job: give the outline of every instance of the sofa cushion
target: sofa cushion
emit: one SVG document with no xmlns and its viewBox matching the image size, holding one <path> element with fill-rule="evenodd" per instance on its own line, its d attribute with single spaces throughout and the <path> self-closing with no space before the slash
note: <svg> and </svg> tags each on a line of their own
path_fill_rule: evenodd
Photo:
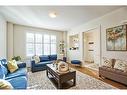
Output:
<svg viewBox="0 0 127 95">
<path fill-rule="evenodd" d="M 110 59 L 103 57 L 103 66 L 105 66 L 113 68 L 112 65 L 113 67 L 112 60 L 113 59 Z"/>
<path fill-rule="evenodd" d="M 50 64 L 54 61 L 44 61 L 46 62 L 41 62 L 37 64 L 34 65 L 37 67 L 42 66 L 48 64 Z"/>
<path fill-rule="evenodd" d="M 102 66 L 100 67 L 98 68 L 100 69 L 105 70 L 110 67 L 105 66 Z"/>
<path fill-rule="evenodd" d="M 0 79 L 0 89 L 13 89 L 13 87 L 10 82 L 6 81 L 8 80 Z"/>
<path fill-rule="evenodd" d="M 49 61 L 50 60 L 48 55 L 44 55 L 40 56 L 40 62 Z"/>
<path fill-rule="evenodd" d="M 52 61 L 47 61 L 43 62 L 40 63 L 44 64 L 50 64 L 54 62 Z"/>
<path fill-rule="evenodd" d="M 26 63 L 21 63 L 16 65 L 18 65 L 18 68 L 26 68 Z"/>
<path fill-rule="evenodd" d="M 122 75 L 127 76 L 127 73 L 121 70 L 117 69 L 115 69 L 114 72 L 119 75 Z"/>
<path fill-rule="evenodd" d="M 50 60 L 57 60 L 57 55 L 49 55 Z"/>
<path fill-rule="evenodd" d="M 127 73 L 123 71 L 118 69 L 112 68 L 105 66 L 101 66 L 103 67 L 99 67 L 99 72 L 101 70 L 113 73 L 121 75 L 123 75 L 127 76 Z"/>
<path fill-rule="evenodd" d="M 127 71 L 126 68 L 127 70 L 127 62 L 125 61 L 124 61 L 117 59 L 115 63 L 114 68 L 121 70 L 125 72 Z"/>
<path fill-rule="evenodd" d="M 40 63 L 33 65 L 36 67 L 43 67 L 41 66 L 46 65 L 42 62 L 38 62 Z"/>
<path fill-rule="evenodd" d="M 9 82 L 10 82 L 14 89 L 26 89 L 27 87 L 27 78 L 25 76 L 21 76 L 19 77 L 13 78 L 6 80 Z"/>
<path fill-rule="evenodd" d="M 8 73 L 5 78 L 6 79 L 14 78 L 17 77 L 22 76 L 26 76 L 27 69 L 25 68 L 20 68 L 13 73 Z"/>
</svg>

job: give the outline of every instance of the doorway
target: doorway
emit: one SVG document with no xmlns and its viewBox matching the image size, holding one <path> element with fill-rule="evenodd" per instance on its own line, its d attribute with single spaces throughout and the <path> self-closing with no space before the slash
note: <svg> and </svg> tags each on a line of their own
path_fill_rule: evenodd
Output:
<svg viewBox="0 0 127 95">
<path fill-rule="evenodd" d="M 101 51 L 100 53 L 101 49 L 100 51 L 101 47 L 100 49 L 101 44 L 99 43 L 101 43 L 100 38 L 100 28 L 95 28 L 84 32 L 83 35 L 83 37 L 84 41 L 83 39 L 84 49 L 84 66 L 90 68 L 91 69 L 98 70 L 101 60 Z"/>
</svg>

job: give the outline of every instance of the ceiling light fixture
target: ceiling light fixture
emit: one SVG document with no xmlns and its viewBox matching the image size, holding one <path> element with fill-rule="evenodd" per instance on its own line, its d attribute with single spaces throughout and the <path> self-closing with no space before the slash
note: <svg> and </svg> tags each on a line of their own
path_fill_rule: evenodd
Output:
<svg viewBox="0 0 127 95">
<path fill-rule="evenodd" d="M 56 18 L 57 14 L 56 12 L 52 12 L 48 14 L 50 15 L 49 16 L 52 18 Z"/>
</svg>

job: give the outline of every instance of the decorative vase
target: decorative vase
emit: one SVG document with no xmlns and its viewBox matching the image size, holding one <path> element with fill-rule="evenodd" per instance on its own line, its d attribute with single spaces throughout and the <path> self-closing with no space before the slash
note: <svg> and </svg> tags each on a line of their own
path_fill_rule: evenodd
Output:
<svg viewBox="0 0 127 95">
<path fill-rule="evenodd" d="M 60 63 L 59 61 L 57 68 L 58 66 L 58 71 L 62 73 L 70 71 L 69 70 L 69 65 L 66 63 L 62 61 Z"/>
</svg>

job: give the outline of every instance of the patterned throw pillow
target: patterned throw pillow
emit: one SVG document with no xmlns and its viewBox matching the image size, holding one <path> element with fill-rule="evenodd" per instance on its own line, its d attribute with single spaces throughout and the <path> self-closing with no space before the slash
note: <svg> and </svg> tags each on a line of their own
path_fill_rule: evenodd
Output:
<svg viewBox="0 0 127 95">
<path fill-rule="evenodd" d="M 13 89 L 12 85 L 7 81 L 3 79 L 0 79 L 0 89 Z"/>
<path fill-rule="evenodd" d="M 11 60 L 13 61 L 8 61 L 8 62 L 7 66 L 9 70 L 11 73 L 15 72 L 18 68 L 17 64 L 15 60 Z"/>
<path fill-rule="evenodd" d="M 39 55 L 38 57 L 37 55 L 32 58 L 35 60 L 35 63 L 39 63 L 40 61 Z"/>
<path fill-rule="evenodd" d="M 121 70 L 124 70 L 122 71 L 127 72 L 127 62 L 125 61 L 124 61 L 117 59 L 115 63 L 114 68 Z"/>
<path fill-rule="evenodd" d="M 112 69 L 112 59 L 108 59 L 104 57 L 103 60 L 103 66 L 111 67 Z"/>
</svg>

